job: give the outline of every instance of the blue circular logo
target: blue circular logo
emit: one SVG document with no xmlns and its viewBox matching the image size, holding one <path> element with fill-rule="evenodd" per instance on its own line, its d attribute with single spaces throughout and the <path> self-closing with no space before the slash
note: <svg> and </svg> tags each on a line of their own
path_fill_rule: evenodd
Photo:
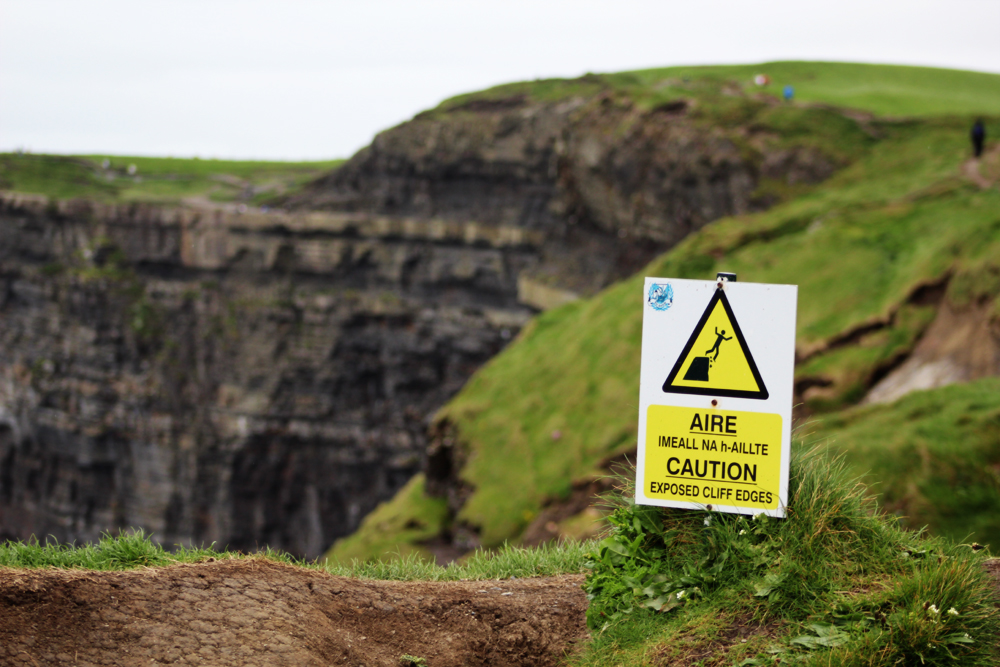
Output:
<svg viewBox="0 0 1000 667">
<path fill-rule="evenodd" d="M 674 293 L 672 287 L 668 284 L 659 284 L 655 283 L 650 286 L 648 297 L 648 302 L 654 310 L 660 311 L 664 311 L 670 308 L 674 300 Z"/>
</svg>

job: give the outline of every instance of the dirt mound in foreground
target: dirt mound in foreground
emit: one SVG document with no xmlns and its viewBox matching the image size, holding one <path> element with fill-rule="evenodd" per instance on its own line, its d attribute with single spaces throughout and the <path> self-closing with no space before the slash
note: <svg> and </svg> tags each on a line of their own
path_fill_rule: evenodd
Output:
<svg viewBox="0 0 1000 667">
<path fill-rule="evenodd" d="M 126 572 L 0 569 L 0 665 L 145 665 L 184 664 L 236 666 L 293 665 L 297 667 L 339 665 L 400 667 L 402 654 L 424 658 L 431 667 L 455 665 L 553 665 L 586 635 L 584 614 L 587 602 L 581 587 L 582 575 L 510 580 L 432 583 L 367 581 L 337 577 L 318 571 L 260 560 L 229 560 Z"/>
</svg>

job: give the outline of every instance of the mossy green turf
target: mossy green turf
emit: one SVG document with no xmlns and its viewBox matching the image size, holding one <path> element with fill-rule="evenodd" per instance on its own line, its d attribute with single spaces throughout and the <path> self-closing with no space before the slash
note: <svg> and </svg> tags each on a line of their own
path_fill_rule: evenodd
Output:
<svg viewBox="0 0 1000 667">
<path fill-rule="evenodd" d="M 865 406 L 823 416 L 803 427 L 810 441 L 826 443 L 832 452 L 843 452 L 849 464 L 879 498 L 883 507 L 899 515 L 903 524 L 915 529 L 926 527 L 931 533 L 959 541 L 977 540 L 1000 551 L 1000 379 L 990 378 L 970 383 L 953 385 L 933 391 L 915 392 L 888 406 Z"/>
<path fill-rule="evenodd" d="M 720 84 L 736 84 L 747 92 L 780 96 L 785 85 L 793 85 L 796 101 L 848 107 L 884 116 L 904 117 L 952 114 L 1000 115 L 1000 74 L 922 67 L 852 63 L 783 61 L 748 65 L 729 65 L 668 67 L 607 74 L 589 74 L 576 79 L 549 79 L 506 84 L 483 91 L 461 95 L 445 101 L 437 110 L 444 111 L 481 99 L 496 99 L 521 95 L 544 101 L 554 101 L 578 95 L 587 96 L 608 88 L 628 93 L 642 105 L 651 107 L 679 98 L 717 90 Z M 770 86 L 758 87 L 753 84 L 753 76 L 766 73 L 771 79 Z"/>
<path fill-rule="evenodd" d="M 0 567 L 19 568 L 44 568 L 48 567 L 104 571 L 163 566 L 179 563 L 201 562 L 210 558 L 229 557 L 236 558 L 244 555 L 225 551 L 220 552 L 211 547 L 179 547 L 171 553 L 154 542 L 142 530 L 131 532 L 123 532 L 115 536 L 106 533 L 97 543 L 80 545 L 59 543 L 50 540 L 40 544 L 37 540 L 0 542 Z M 258 555 L 284 562 L 296 562 L 291 557 L 267 548 Z"/>
<path fill-rule="evenodd" d="M 602 460 L 635 448 L 643 275 L 710 280 L 720 270 L 737 272 L 741 281 L 799 285 L 797 342 L 805 361 L 797 368 L 797 380 L 817 378 L 830 386 L 807 407 L 821 413 L 846 407 L 861 399 L 878 367 L 910 350 L 935 315 L 934 309 L 907 302 L 915 289 L 953 275 L 947 298 L 954 303 L 997 296 L 966 293 L 1000 271 L 1000 189 L 983 190 L 961 177 L 961 166 L 969 157 L 968 132 L 970 116 L 870 121 L 871 138 L 859 138 L 855 128 L 830 119 L 828 110 L 791 107 L 784 122 L 771 121 L 774 128 L 816 135 L 818 141 L 848 139 L 844 155 L 849 164 L 821 185 L 807 188 L 766 212 L 718 220 L 691 236 L 636 275 L 595 296 L 537 316 L 505 351 L 482 369 L 436 417 L 454 422 L 467 455 L 459 477 L 474 490 L 454 521 L 477 527 L 484 546 L 516 539 L 548 499 L 566 497 L 574 480 L 594 474 Z M 362 556 L 357 546 L 368 543 L 373 547 L 364 558 L 384 557 L 384 545 L 404 542 L 420 551 L 419 543 L 380 530 L 375 538 L 368 523 L 356 535 L 333 547 L 328 555 L 336 561 L 350 544 L 350 558 Z M 401 525 L 432 525 L 419 506 L 401 496 L 379 510 Z M 829 342 L 868 324 L 883 324 L 853 344 L 824 350 Z M 757 122 L 766 122 L 773 107 L 756 107 Z M 993 117 L 986 119 L 992 136 L 1000 135 L 1000 123 Z M 974 521 L 955 530 L 972 530 Z"/>
<path fill-rule="evenodd" d="M 214 544 L 208 547 L 177 547 L 171 551 L 153 541 L 150 536 L 140 531 L 122 532 L 115 536 L 107 534 L 94 544 L 61 544 L 51 541 L 40 543 L 36 540 L 0 542 L 0 568 L 55 568 L 103 571 L 124 570 L 142 567 L 162 567 L 180 563 L 204 562 L 221 559 L 261 558 L 303 567 L 323 569 L 333 575 L 368 579 L 440 581 L 503 579 L 514 577 L 548 576 L 582 572 L 589 552 L 595 547 L 591 542 L 572 542 L 555 543 L 532 549 L 506 545 L 496 550 L 480 550 L 469 556 L 463 563 L 442 567 L 415 556 L 397 558 L 391 561 L 355 562 L 344 564 L 325 563 L 297 559 L 285 553 L 266 548 L 251 554 L 215 549 Z"/>
<path fill-rule="evenodd" d="M 241 161 L 96 155 L 78 156 L 2 153 L 0 157 L 0 189 L 29 194 L 38 194 L 58 199 L 86 198 L 104 201 L 144 202 L 174 204 L 185 198 L 197 198 L 219 202 L 237 201 L 244 195 L 248 185 L 254 188 L 254 194 L 246 201 L 253 204 L 266 203 L 277 196 L 288 193 L 341 164 L 343 160 L 304 162 Z M 129 167 L 135 165 L 135 175 L 128 174 Z M 102 166 L 106 159 L 109 165 L 107 169 Z"/>
<path fill-rule="evenodd" d="M 586 586 L 590 603 L 587 616 L 594 640 L 570 661 L 576 666 L 679 664 L 748 665 L 996 665 L 999 623 L 995 585 L 985 570 L 983 552 L 900 529 L 893 519 L 872 511 L 871 504 L 841 463 L 796 441 L 791 464 L 788 517 L 780 521 L 763 515 L 755 518 L 638 506 L 631 501 L 633 491 L 627 478 L 619 488 L 618 506 L 609 517 L 613 532 L 592 552 Z"/>
<path fill-rule="evenodd" d="M 795 99 L 804 102 L 815 102 L 862 110 L 885 116 L 923 116 L 947 114 L 975 114 L 1000 115 L 1000 74 L 922 67 L 852 63 L 786 61 L 747 65 L 657 68 L 607 76 L 626 85 L 652 86 L 658 81 L 688 78 L 692 80 L 707 78 L 724 81 L 736 80 L 749 90 L 758 89 L 750 83 L 755 75 L 762 73 L 771 78 L 771 84 L 765 88 L 766 92 L 779 96 L 785 85 L 793 85 Z"/>
</svg>

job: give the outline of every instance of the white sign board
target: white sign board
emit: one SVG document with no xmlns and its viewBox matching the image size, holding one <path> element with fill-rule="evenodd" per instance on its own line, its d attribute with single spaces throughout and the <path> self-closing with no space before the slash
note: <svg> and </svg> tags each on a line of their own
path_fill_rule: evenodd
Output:
<svg viewBox="0 0 1000 667">
<path fill-rule="evenodd" d="M 638 504 L 784 517 L 787 506 L 794 369 L 797 286 L 715 281 L 645 278 L 640 383 L 636 500 Z"/>
</svg>

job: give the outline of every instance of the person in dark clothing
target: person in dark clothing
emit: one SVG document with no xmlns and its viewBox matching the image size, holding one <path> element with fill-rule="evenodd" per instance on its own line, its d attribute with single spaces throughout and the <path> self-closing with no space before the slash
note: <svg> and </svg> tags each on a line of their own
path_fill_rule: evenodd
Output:
<svg viewBox="0 0 1000 667">
<path fill-rule="evenodd" d="M 982 119 L 977 119 L 972 128 L 970 134 L 973 146 L 975 157 L 977 158 L 981 157 L 983 150 L 985 138 L 985 128 Z"/>
</svg>

